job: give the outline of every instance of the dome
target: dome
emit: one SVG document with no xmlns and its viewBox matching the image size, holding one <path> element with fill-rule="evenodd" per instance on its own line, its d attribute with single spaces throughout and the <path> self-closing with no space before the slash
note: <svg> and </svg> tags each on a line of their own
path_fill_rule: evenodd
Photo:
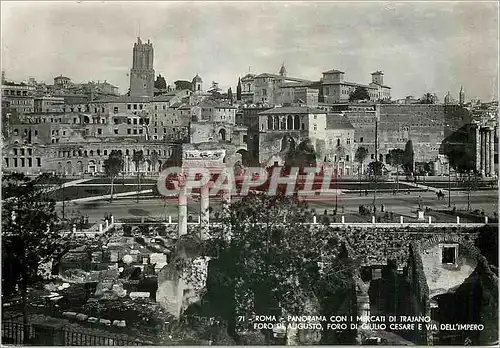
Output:
<svg viewBox="0 0 500 348">
<path fill-rule="evenodd" d="M 192 81 L 194 83 L 198 83 L 198 82 L 200 83 L 204 81 L 202 79 L 197 73 L 195 77 L 194 77 Z"/>
<path fill-rule="evenodd" d="M 287 73 L 284 63 L 283 63 L 280 69 L 279 74 L 279 75 L 284 76 L 286 76 Z"/>
<path fill-rule="evenodd" d="M 453 100 L 452 99 L 450 92 L 448 92 L 448 93 L 444 98 L 444 100 L 445 104 L 449 104 L 452 103 Z"/>
</svg>

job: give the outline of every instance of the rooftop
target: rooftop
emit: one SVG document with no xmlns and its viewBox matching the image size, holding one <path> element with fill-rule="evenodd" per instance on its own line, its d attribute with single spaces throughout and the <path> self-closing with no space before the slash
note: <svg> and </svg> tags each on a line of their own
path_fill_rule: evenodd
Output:
<svg viewBox="0 0 500 348">
<path fill-rule="evenodd" d="M 314 108 L 298 106 L 292 106 L 288 107 L 278 107 L 268 110 L 264 111 L 258 114 L 265 114 L 263 115 L 272 114 L 325 114 L 327 113 L 323 110 L 318 109 Z"/>
<path fill-rule="evenodd" d="M 291 77 L 286 77 L 275 74 L 267 73 L 263 73 L 256 76 L 254 77 L 257 78 L 274 78 L 281 79 L 286 81 L 305 82 L 311 82 L 308 80 L 299 78 Z"/>
<path fill-rule="evenodd" d="M 322 73 L 324 74 L 331 74 L 340 73 L 345 74 L 345 72 L 335 69 L 331 69 L 333 70 L 329 70 L 325 72 Z"/>
<path fill-rule="evenodd" d="M 345 116 L 337 114 L 328 114 L 326 120 L 326 125 L 327 129 L 354 129 L 353 125 L 350 122 Z"/>
</svg>

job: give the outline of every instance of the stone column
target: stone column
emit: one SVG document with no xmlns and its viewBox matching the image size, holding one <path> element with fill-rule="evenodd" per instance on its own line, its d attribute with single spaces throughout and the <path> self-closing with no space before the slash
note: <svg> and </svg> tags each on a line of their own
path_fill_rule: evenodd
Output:
<svg viewBox="0 0 500 348">
<path fill-rule="evenodd" d="M 183 235 L 187 234 L 187 197 L 186 190 L 185 186 L 184 186 L 180 188 L 179 193 L 178 219 L 178 235 L 179 237 Z"/>
<path fill-rule="evenodd" d="M 490 175 L 491 164 L 490 151 L 490 141 L 491 133 L 489 129 L 486 129 L 485 134 L 485 175 Z"/>
<path fill-rule="evenodd" d="M 481 171 L 481 137 L 480 128 L 477 124 L 475 131 L 476 151 L 476 162 L 475 160 L 476 166 L 476 171 L 479 172 Z"/>
<path fill-rule="evenodd" d="M 494 140 L 495 136 L 495 132 L 494 128 L 488 133 L 490 134 L 489 141 L 490 139 L 489 146 L 490 152 L 489 156 L 490 160 L 490 176 L 494 176 L 495 174 L 495 145 Z"/>
<path fill-rule="evenodd" d="M 200 188 L 200 216 L 201 238 L 204 240 L 208 232 L 209 226 L 209 193 L 210 189 L 208 184 L 205 185 Z"/>
<path fill-rule="evenodd" d="M 484 176 L 486 172 L 485 153 L 486 148 L 485 144 L 486 142 L 485 137 L 485 133 L 483 130 L 481 133 L 481 174 Z"/>
</svg>

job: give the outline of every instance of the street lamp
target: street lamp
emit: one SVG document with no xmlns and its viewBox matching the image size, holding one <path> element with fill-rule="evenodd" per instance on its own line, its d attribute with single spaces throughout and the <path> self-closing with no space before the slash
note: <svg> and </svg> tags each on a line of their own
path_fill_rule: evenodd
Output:
<svg viewBox="0 0 500 348">
<path fill-rule="evenodd" d="M 448 163 L 448 207 L 451 208 L 451 184 L 450 163 Z"/>
</svg>

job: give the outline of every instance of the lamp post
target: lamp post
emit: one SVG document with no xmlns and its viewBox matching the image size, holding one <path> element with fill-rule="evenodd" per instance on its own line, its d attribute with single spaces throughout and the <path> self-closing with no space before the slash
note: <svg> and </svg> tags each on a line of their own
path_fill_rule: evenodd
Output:
<svg viewBox="0 0 500 348">
<path fill-rule="evenodd" d="M 373 168 L 374 174 L 375 185 L 374 192 L 373 203 L 374 215 L 376 215 L 375 210 L 376 212 L 376 204 L 377 184 L 377 180 L 378 160 L 378 129 L 379 113 L 378 104 L 376 107 L 375 128 L 375 160 Z"/>
<path fill-rule="evenodd" d="M 448 163 L 448 207 L 451 208 L 451 176 L 450 163 Z"/>
</svg>

